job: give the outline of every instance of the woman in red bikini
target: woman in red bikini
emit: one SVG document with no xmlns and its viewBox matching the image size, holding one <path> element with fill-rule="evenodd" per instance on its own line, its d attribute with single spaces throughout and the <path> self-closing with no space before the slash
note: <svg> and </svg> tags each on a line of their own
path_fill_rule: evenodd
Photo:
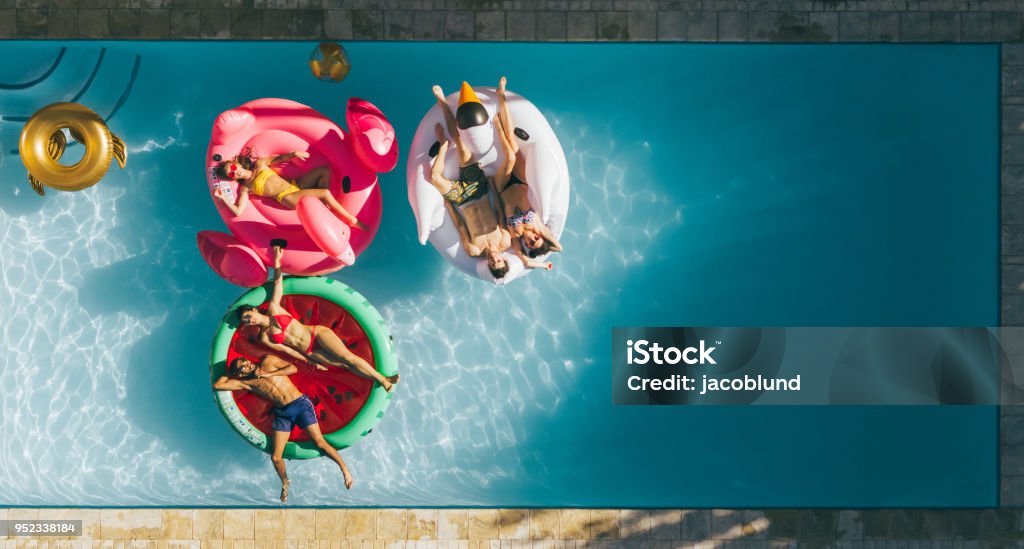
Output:
<svg viewBox="0 0 1024 549">
<path fill-rule="evenodd" d="M 299 360 L 308 362 L 321 370 L 326 370 L 326 364 L 345 368 L 363 377 L 374 380 L 382 385 L 385 390 L 390 392 L 399 379 L 399 374 L 388 377 L 384 376 L 364 360 L 350 351 L 336 334 L 328 327 L 320 325 L 304 325 L 280 305 L 283 293 L 282 273 L 280 269 L 282 246 L 275 241 L 273 246 L 274 260 L 273 291 L 271 299 L 267 305 L 267 315 L 251 305 L 244 305 L 236 309 L 242 324 L 260 327 L 260 341 L 269 348 Z"/>
</svg>

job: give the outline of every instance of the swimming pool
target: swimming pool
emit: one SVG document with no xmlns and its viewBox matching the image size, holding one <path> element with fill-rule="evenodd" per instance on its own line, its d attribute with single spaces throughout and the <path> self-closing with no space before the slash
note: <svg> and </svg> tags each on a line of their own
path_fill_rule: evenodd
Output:
<svg viewBox="0 0 1024 549">
<path fill-rule="evenodd" d="M 998 414 L 993 407 L 613 407 L 608 360 L 613 326 L 987 326 L 999 322 L 998 48 L 994 46 L 750 46 L 716 45 L 346 44 L 354 69 L 341 85 L 319 83 L 308 72 L 309 43 L 4 42 L 0 83 L 31 82 L 66 49 L 54 72 L 33 87 L 0 91 L 0 277 L 0 307 L 6 314 L 0 345 L 0 486 L 0 505 L 274 505 L 277 480 L 266 458 L 233 434 L 211 401 L 206 360 L 216 321 L 241 291 L 212 274 L 195 250 L 195 232 L 223 227 L 203 188 L 203 157 L 214 116 L 249 99 L 267 96 L 294 98 L 339 121 L 348 96 L 369 98 L 394 122 L 401 142 L 400 168 L 380 178 L 386 206 L 380 234 L 355 266 L 334 275 L 362 292 L 382 313 L 394 334 L 403 381 L 390 410 L 371 435 L 344 454 L 357 478 L 356 490 L 344 493 L 336 469 L 325 460 L 290 463 L 293 505 L 753 507 L 990 506 L 997 500 Z M 500 75 L 548 116 L 567 153 L 574 193 L 561 255 L 551 273 L 536 273 L 505 288 L 493 288 L 456 272 L 416 239 L 402 170 L 414 127 L 431 104 L 430 85 L 495 85 Z M 89 83 L 79 100 L 104 115 L 130 148 L 129 165 L 87 191 L 36 197 L 13 150 L 23 117 L 50 102 L 74 98 Z M 244 73 L 265 66 L 266 79 Z"/>
</svg>

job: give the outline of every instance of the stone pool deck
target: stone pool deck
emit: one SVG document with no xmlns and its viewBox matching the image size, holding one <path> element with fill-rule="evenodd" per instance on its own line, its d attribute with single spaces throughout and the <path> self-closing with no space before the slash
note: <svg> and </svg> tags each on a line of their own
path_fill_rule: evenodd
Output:
<svg viewBox="0 0 1024 549">
<path fill-rule="evenodd" d="M 857 549 L 973 548 L 1022 547 L 1021 510 L 945 511 L 881 510 L 861 511 L 813 510 L 742 510 L 494 509 L 200 509 L 8 509 L 0 512 L 10 520 L 83 520 L 84 536 L 73 538 L 0 539 L 0 548 L 7 549 L 516 549 L 639 548 L 666 549 L 681 547 L 759 549 L 763 548 L 830 547 Z"/>
<path fill-rule="evenodd" d="M 998 43 L 1002 45 L 1002 259 L 1001 317 L 1003 326 L 1024 327 L 1024 0 L 853 1 L 743 0 L 0 0 L 0 38 L 39 39 L 214 39 L 566 41 Z M 605 547 L 841 547 L 877 549 L 1024 547 L 1024 405 L 1001 406 L 1001 508 L 981 510 L 569 510 L 473 509 L 417 510 L 393 509 L 0 509 L 0 519 L 75 519 L 84 521 L 85 535 L 78 538 L 0 538 L 0 549 L 451 549 L 489 549 Z M 1024 372 L 1006 372 L 1003 402 L 1023 403 Z M 1024 338 L 1017 348 L 1024 357 Z"/>
</svg>

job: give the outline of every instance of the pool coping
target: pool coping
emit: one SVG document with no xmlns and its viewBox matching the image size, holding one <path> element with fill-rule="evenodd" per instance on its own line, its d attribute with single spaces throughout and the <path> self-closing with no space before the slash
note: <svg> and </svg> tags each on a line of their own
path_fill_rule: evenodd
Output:
<svg viewBox="0 0 1024 549">
<path fill-rule="evenodd" d="M 842 1 L 748 0 L 19 0 L 0 0 L 0 39 L 319 40 L 618 42 L 782 43 L 972 43 L 1000 45 L 1000 326 L 1024 327 L 1024 49 L 1023 0 Z M 1004 369 L 1000 411 L 999 508 L 981 510 L 752 510 L 450 509 L 430 510 L 380 509 L 0 509 L 0 518 L 94 516 L 95 541 L 110 549 L 112 540 L 160 540 L 156 547 L 188 545 L 190 549 L 224 549 L 230 539 L 246 549 L 263 549 L 274 540 L 293 540 L 286 547 L 350 548 L 396 546 L 399 540 L 416 540 L 416 547 L 446 546 L 504 548 L 525 543 L 562 547 L 621 544 L 620 537 L 646 545 L 671 547 L 696 544 L 760 546 L 810 545 L 859 546 L 903 540 L 905 547 L 922 542 L 949 545 L 983 542 L 989 545 L 1020 545 L 1024 531 L 1024 407 L 1021 398 L 1024 373 Z M 249 535 L 254 512 L 275 523 L 280 512 L 280 537 Z M 422 513 L 456 517 L 414 536 L 413 521 Z M 1011 329 L 1003 340 L 1009 354 L 1024 357 L 1024 338 Z M 634 521 L 625 517 L 640 517 L 635 535 L 626 535 Z M 1 549 L 23 547 L 0 537 Z M 331 524 L 337 520 L 349 525 L 342 535 Z M 313 530 L 295 525 L 312 520 Z"/>
</svg>

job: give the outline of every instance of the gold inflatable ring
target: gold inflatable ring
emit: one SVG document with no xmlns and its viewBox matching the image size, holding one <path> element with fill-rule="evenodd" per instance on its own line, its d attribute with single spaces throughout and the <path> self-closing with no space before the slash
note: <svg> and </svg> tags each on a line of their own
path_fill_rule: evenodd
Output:
<svg viewBox="0 0 1024 549">
<path fill-rule="evenodd" d="M 106 174 L 114 158 L 122 169 L 126 166 L 127 154 L 124 144 L 119 137 L 113 135 L 101 117 L 88 108 L 76 103 L 63 102 L 52 104 L 36 112 L 24 125 L 19 142 L 19 153 L 28 173 L 29 182 L 38 194 L 44 195 L 42 185 L 65 191 L 78 191 L 94 185 Z M 83 159 L 69 167 L 58 162 L 67 146 L 63 128 L 68 128 L 71 137 L 86 147 Z"/>
</svg>

